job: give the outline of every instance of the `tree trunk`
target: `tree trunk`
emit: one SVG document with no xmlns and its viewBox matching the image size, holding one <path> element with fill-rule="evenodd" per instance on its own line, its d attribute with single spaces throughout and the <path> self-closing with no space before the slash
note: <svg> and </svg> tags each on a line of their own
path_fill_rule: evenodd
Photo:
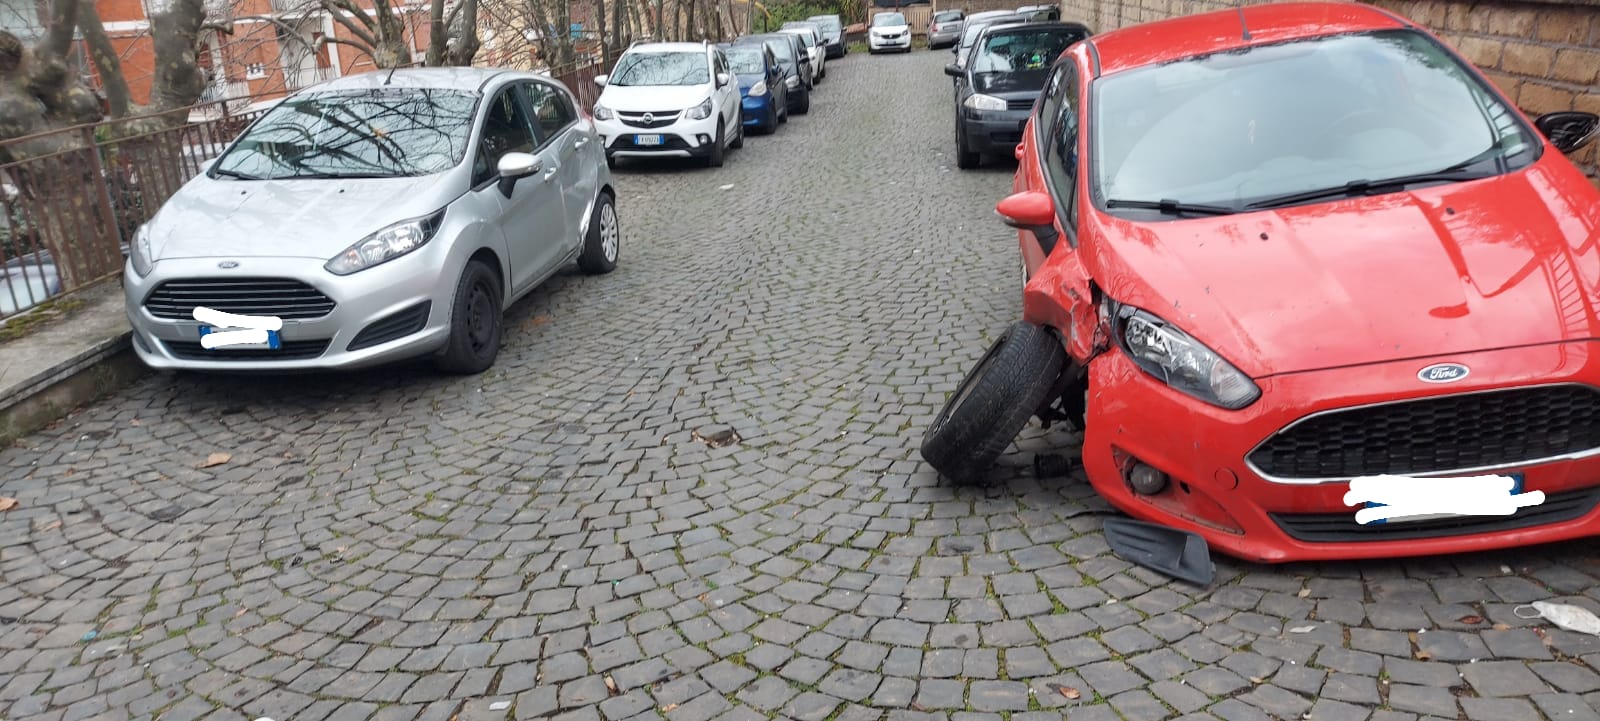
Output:
<svg viewBox="0 0 1600 721">
<path fill-rule="evenodd" d="M 86 2 L 79 8 L 78 25 L 89 47 L 90 57 L 96 68 L 109 105 L 110 117 L 121 118 L 128 115 L 131 104 L 131 94 L 120 64 L 119 56 L 107 35 L 94 3 Z"/>
<path fill-rule="evenodd" d="M 152 110 L 162 111 L 186 107 L 195 103 L 205 91 L 206 81 L 198 65 L 196 54 L 200 29 L 205 19 L 205 10 L 202 0 L 160 0 L 151 6 L 158 11 L 149 16 L 155 55 L 154 80 L 150 97 Z"/>
<path fill-rule="evenodd" d="M 445 64 L 444 58 L 449 30 L 446 24 L 445 15 L 445 0 L 432 0 L 430 7 L 430 38 L 425 60 L 425 64 L 431 67 Z"/>
<path fill-rule="evenodd" d="M 601 46 L 601 52 L 600 56 L 602 65 L 610 56 L 611 43 L 607 36 L 606 11 L 605 0 L 595 0 L 596 6 L 596 10 L 595 14 L 598 34 Z"/>
<path fill-rule="evenodd" d="M 447 43 L 448 51 L 445 55 L 445 64 L 456 66 L 470 66 L 481 46 L 478 36 L 478 21 L 479 7 L 478 0 L 461 0 L 458 25 L 452 25 L 459 30 L 454 33 L 453 43 Z"/>
</svg>

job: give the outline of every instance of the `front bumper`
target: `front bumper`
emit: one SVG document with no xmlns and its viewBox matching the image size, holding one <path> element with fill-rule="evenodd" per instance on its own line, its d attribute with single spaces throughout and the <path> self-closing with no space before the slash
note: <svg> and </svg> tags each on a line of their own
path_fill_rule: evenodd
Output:
<svg viewBox="0 0 1600 721">
<path fill-rule="evenodd" d="M 846 55 L 847 49 L 841 39 L 834 41 L 830 41 L 826 46 L 825 56 L 829 59 L 841 58 Z"/>
<path fill-rule="evenodd" d="M 960 125 L 959 132 L 963 133 L 971 150 L 988 154 L 1012 156 L 1015 146 L 1022 140 L 1022 130 L 1030 115 L 1032 110 L 976 111 L 962 107 L 958 121 Z"/>
<path fill-rule="evenodd" d="M 775 121 L 777 116 L 775 102 L 770 91 L 758 97 L 744 97 L 741 102 L 741 122 L 746 127 L 760 127 Z"/>
<path fill-rule="evenodd" d="M 654 128 L 645 128 L 633 126 L 615 118 L 605 121 L 596 120 L 595 124 L 608 157 L 703 157 L 711 152 L 716 132 L 718 116 L 714 113 L 709 117 L 698 121 L 681 117 L 670 125 Z M 659 135 L 662 142 L 658 145 L 646 145 L 638 142 L 641 136 Z"/>
<path fill-rule="evenodd" d="M 1510 398 L 1494 392 L 1515 389 L 1516 397 L 1555 390 L 1578 392 L 1600 386 L 1600 342 L 1571 343 L 1282 375 L 1260 380 L 1261 398 L 1241 411 L 1220 410 L 1172 390 L 1139 369 L 1117 348 L 1090 361 L 1091 398 L 1083 449 L 1084 465 L 1091 484 L 1106 500 L 1134 517 L 1199 533 L 1214 547 L 1236 557 L 1265 562 L 1419 556 L 1503 548 L 1600 536 L 1600 450 L 1516 457 L 1496 456 L 1497 463 L 1461 469 L 1411 470 L 1403 475 L 1462 476 L 1520 472 L 1524 491 L 1544 491 L 1546 502 L 1508 516 L 1469 516 L 1430 521 L 1359 525 L 1354 522 L 1355 507 L 1344 505 L 1349 478 L 1297 477 L 1270 479 L 1252 462 L 1264 456 L 1250 454 L 1270 440 L 1277 446 L 1279 432 L 1309 416 L 1384 403 L 1379 409 L 1419 408 L 1403 402 L 1441 398 Z M 1136 460 L 1168 474 L 1167 488 L 1151 496 L 1134 494 L 1124 475 Z M 1441 361 L 1467 364 L 1472 370 L 1469 379 L 1440 387 L 1418 382 L 1417 369 Z M 1374 462 L 1330 437 L 1325 445 L 1302 451 L 1333 463 Z M 1465 449 L 1463 453 L 1493 453 L 1492 443 Z M 1364 451 L 1392 454 L 1399 442 Z M 1427 453 L 1443 454 L 1455 451 L 1427 447 Z M 1368 467 L 1358 475 L 1376 475 Z"/>
<path fill-rule="evenodd" d="M 148 277 L 139 279 L 128 263 L 124 273 L 125 304 L 137 356 L 151 368 L 225 372 L 240 371 L 294 371 L 357 369 L 437 352 L 448 340 L 451 303 L 462 265 L 449 257 L 447 244 L 437 237 L 417 251 L 375 267 L 345 276 L 334 276 L 324 269 L 325 260 L 308 258 L 244 258 L 241 270 L 219 272 L 215 258 L 159 260 Z M 234 281 L 251 278 L 302 283 L 333 302 L 332 310 L 319 317 L 302 319 L 284 318 L 279 349 L 250 351 L 200 348 L 200 322 L 158 317 L 144 303 L 163 283 L 210 279 Z M 381 329 L 383 322 L 404 329 L 398 337 L 373 345 L 366 345 L 374 336 L 368 329 Z M 360 337 L 366 347 L 348 349 Z"/>
<path fill-rule="evenodd" d="M 895 38 L 886 38 L 873 34 L 869 34 L 868 42 L 870 50 L 875 51 L 895 49 L 911 50 L 911 33 L 908 31 Z"/>
</svg>

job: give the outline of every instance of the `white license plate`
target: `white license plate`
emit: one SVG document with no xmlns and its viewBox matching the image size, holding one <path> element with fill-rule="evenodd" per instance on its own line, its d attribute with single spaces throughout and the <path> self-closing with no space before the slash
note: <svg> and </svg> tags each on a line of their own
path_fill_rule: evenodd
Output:
<svg viewBox="0 0 1600 721">
<path fill-rule="evenodd" d="M 663 136 L 658 134 L 651 135 L 635 135 L 635 144 L 641 146 L 658 146 L 663 144 Z"/>
<path fill-rule="evenodd" d="M 210 349 L 214 352 L 232 350 L 281 350 L 281 339 L 278 331 L 265 331 L 267 340 L 260 343 L 232 343 Z M 206 336 L 220 329 L 201 325 L 199 329 L 199 334 L 202 339 Z"/>
<path fill-rule="evenodd" d="M 1399 524 L 1474 515 L 1510 515 L 1520 508 L 1543 503 L 1544 497 L 1541 492 L 1524 493 L 1525 474 L 1518 472 L 1507 472 L 1494 475 L 1510 479 L 1509 488 L 1502 484 L 1498 490 L 1491 490 L 1482 482 L 1486 478 L 1390 478 L 1384 485 L 1400 486 L 1395 491 L 1406 490 L 1402 484 L 1414 484 L 1418 490 L 1447 487 L 1459 481 L 1462 491 L 1471 491 L 1469 499 L 1460 498 L 1461 494 L 1404 492 L 1399 498 L 1391 497 L 1376 501 L 1368 499 L 1372 487 L 1357 493 L 1352 482 L 1352 494 L 1364 497 L 1363 510 L 1357 513 L 1357 521 L 1364 524 Z M 1368 514 L 1378 517 L 1362 520 Z M 1391 504 L 1407 509 L 1389 508 Z"/>
</svg>

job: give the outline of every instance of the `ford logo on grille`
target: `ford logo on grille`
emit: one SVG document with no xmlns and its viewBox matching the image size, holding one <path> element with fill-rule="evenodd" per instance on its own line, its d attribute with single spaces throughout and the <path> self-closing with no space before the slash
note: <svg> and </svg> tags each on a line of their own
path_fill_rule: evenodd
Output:
<svg viewBox="0 0 1600 721">
<path fill-rule="evenodd" d="M 1418 378 L 1424 382 L 1431 383 L 1447 383 L 1461 380 L 1469 376 L 1470 370 L 1466 365 L 1454 363 L 1441 363 L 1425 367 L 1418 372 Z"/>
<path fill-rule="evenodd" d="M 646 123 L 652 123 L 655 118 L 653 113 L 647 112 L 641 116 L 642 121 Z"/>
<path fill-rule="evenodd" d="M 236 268 L 240 265 L 237 261 L 229 260 L 218 262 L 218 267 L 222 269 L 231 269 Z"/>
</svg>

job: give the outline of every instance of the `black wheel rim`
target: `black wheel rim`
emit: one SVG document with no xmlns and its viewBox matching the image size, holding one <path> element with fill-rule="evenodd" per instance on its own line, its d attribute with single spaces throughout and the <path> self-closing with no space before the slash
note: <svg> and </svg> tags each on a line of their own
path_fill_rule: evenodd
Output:
<svg viewBox="0 0 1600 721">
<path fill-rule="evenodd" d="M 467 340 L 474 355 L 481 357 L 491 350 L 494 333 L 494 314 L 497 310 L 493 301 L 493 292 L 486 281 L 480 279 L 474 281 L 468 295 L 466 311 Z"/>
</svg>

